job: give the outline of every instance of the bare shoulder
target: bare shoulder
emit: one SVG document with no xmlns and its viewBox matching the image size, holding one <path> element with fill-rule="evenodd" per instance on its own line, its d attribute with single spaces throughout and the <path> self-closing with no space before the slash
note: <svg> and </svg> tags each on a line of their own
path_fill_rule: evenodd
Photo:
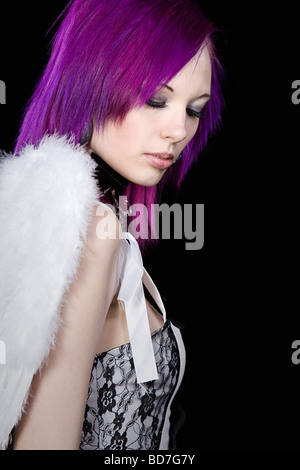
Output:
<svg viewBox="0 0 300 470">
<path fill-rule="evenodd" d="M 102 259 L 106 257 L 111 257 L 119 252 L 122 240 L 122 228 L 118 218 L 112 210 L 107 206 L 103 204 L 99 204 L 94 208 L 87 236 L 87 248 L 92 251 L 92 254 L 96 256 L 100 256 Z"/>
</svg>

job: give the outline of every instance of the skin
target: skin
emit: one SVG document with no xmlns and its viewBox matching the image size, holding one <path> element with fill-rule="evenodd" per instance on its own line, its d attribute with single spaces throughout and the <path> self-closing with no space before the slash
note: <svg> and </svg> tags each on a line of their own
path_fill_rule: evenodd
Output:
<svg viewBox="0 0 300 470">
<path fill-rule="evenodd" d="M 34 378 L 26 411 L 15 432 L 14 449 L 27 449 L 40 450 L 52 449 L 77 450 L 79 446 L 91 370 L 95 354 L 125 343 L 129 340 L 124 313 L 116 301 L 115 289 L 118 257 L 121 244 L 121 237 L 101 239 L 97 237 L 97 225 L 105 218 L 107 223 L 111 224 L 117 234 L 121 227 L 119 221 L 112 212 L 108 214 L 103 206 L 97 205 L 90 223 L 86 241 L 86 249 L 80 264 L 77 276 L 67 293 L 66 300 L 61 312 L 62 324 L 56 339 L 56 347 L 50 354 L 47 363 Z M 195 56 L 166 87 L 153 96 L 152 100 L 165 103 L 163 108 L 155 108 L 147 105 L 129 112 L 122 124 L 107 123 L 102 132 L 94 131 L 90 143 L 90 149 L 99 154 L 108 164 L 125 177 L 135 183 L 148 186 L 157 184 L 166 171 L 155 167 L 145 157 L 145 152 L 155 153 L 168 152 L 174 154 L 174 161 L 194 135 L 199 123 L 198 118 L 189 114 L 186 108 L 199 112 L 209 98 L 211 78 L 211 68 L 208 50 L 204 49 L 201 55 Z M 158 313 L 146 302 L 151 331 L 160 327 L 163 323 Z"/>
<path fill-rule="evenodd" d="M 121 124 L 109 122 L 102 130 L 94 130 L 89 145 L 90 149 L 100 156 L 115 170 L 130 181 L 143 186 L 152 186 L 157 184 L 167 170 L 162 170 L 152 165 L 145 157 L 145 153 L 169 153 L 174 154 L 174 162 L 195 134 L 199 124 L 199 118 L 195 116 L 190 116 L 186 110 L 190 109 L 200 112 L 209 99 L 211 83 L 211 62 L 208 48 L 204 47 L 202 54 L 198 53 L 167 85 L 150 99 L 156 102 L 165 102 L 165 108 L 155 108 L 148 105 L 130 111 Z"/>
</svg>

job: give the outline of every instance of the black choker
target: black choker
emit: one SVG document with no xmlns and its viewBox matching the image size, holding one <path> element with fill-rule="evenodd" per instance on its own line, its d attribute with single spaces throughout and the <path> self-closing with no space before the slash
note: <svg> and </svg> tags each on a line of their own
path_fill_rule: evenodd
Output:
<svg viewBox="0 0 300 470">
<path fill-rule="evenodd" d="M 99 156 L 92 151 L 91 156 L 97 164 L 95 173 L 99 183 L 99 187 L 104 195 L 104 199 L 109 203 L 115 206 L 117 205 L 117 202 L 120 196 L 123 195 L 129 183 L 127 179 L 122 176 L 112 168 Z"/>
<path fill-rule="evenodd" d="M 122 188 L 125 190 L 129 183 L 129 181 L 112 168 L 100 157 L 96 154 L 92 152 L 91 156 L 97 164 L 99 166 L 96 170 L 100 185 L 104 190 L 103 185 L 107 186 L 106 181 L 110 187 L 114 188 L 115 185 Z"/>
</svg>

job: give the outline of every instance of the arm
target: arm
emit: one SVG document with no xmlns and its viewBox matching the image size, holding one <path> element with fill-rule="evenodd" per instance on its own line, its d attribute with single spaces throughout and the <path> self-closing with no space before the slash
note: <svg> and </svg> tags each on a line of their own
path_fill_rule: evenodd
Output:
<svg viewBox="0 0 300 470">
<path fill-rule="evenodd" d="M 91 370 L 95 353 L 98 346 L 106 315 L 114 294 L 118 256 L 121 240 L 117 238 L 100 240 L 96 234 L 96 225 L 105 218 L 108 223 L 116 228 L 117 234 L 120 229 L 118 220 L 113 213 L 107 214 L 106 209 L 100 206 L 97 211 L 97 216 L 93 216 L 87 237 L 86 250 L 80 264 L 78 274 L 68 292 L 64 306 L 61 313 L 62 323 L 56 339 L 56 348 L 50 353 L 48 362 L 35 377 L 32 384 L 31 395 L 26 411 L 15 433 L 14 449 L 78 449 L 80 440 Z"/>
</svg>

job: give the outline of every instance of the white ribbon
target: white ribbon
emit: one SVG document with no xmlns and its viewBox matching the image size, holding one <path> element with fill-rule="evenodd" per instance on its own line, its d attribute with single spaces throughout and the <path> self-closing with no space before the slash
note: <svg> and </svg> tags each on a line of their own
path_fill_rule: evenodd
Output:
<svg viewBox="0 0 300 470">
<path fill-rule="evenodd" d="M 138 383 L 146 382 L 158 379 L 158 374 L 154 354 L 150 329 L 142 281 L 143 277 L 146 286 L 151 294 L 156 290 L 159 300 L 158 305 L 162 310 L 165 321 L 165 311 L 161 300 L 157 290 L 152 280 L 148 274 L 144 269 L 140 250 L 137 241 L 129 232 L 122 234 L 129 242 L 125 242 L 127 246 L 127 252 L 124 258 L 124 269 L 117 301 L 124 303 L 125 310 L 135 369 Z"/>
<path fill-rule="evenodd" d="M 154 353 L 143 287 L 143 282 L 163 314 L 164 323 L 166 320 L 166 314 L 164 306 L 159 293 L 152 279 L 144 268 L 141 254 L 139 246 L 135 238 L 128 232 L 122 232 L 123 242 L 122 249 L 124 250 L 121 257 L 122 264 L 119 272 L 121 283 L 118 296 L 118 302 L 122 303 L 125 311 L 134 364 L 138 383 L 142 383 L 158 379 L 157 368 Z M 99 203 L 114 213 L 108 205 L 100 202 Z M 116 288 L 119 284 L 119 279 L 117 279 Z"/>
</svg>

